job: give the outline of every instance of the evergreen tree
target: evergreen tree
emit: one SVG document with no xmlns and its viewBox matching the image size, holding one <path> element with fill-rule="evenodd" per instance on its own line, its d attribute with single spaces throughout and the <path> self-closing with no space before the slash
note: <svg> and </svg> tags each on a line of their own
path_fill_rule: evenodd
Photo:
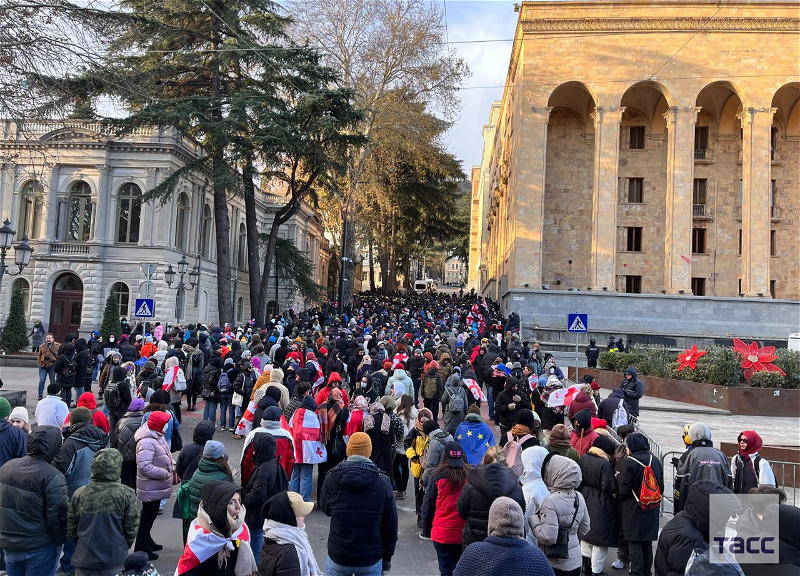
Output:
<svg viewBox="0 0 800 576">
<path fill-rule="evenodd" d="M 26 348 L 29 344 L 24 313 L 23 295 L 21 290 L 15 290 L 12 295 L 9 312 L 0 341 L 0 346 L 8 352 L 16 352 Z"/>
<path fill-rule="evenodd" d="M 110 334 L 114 334 L 118 339 L 122 332 L 122 328 L 119 314 L 118 301 L 110 294 L 107 299 L 103 316 L 100 332 L 104 342 L 107 342 Z"/>
<path fill-rule="evenodd" d="M 317 303 L 323 295 L 323 287 L 316 283 L 313 277 L 314 268 L 312 263 L 305 253 L 299 250 L 291 240 L 278 238 L 276 244 L 275 261 L 278 279 L 289 287 L 290 292 L 296 288 L 304 299 Z M 268 235 L 264 234 L 261 238 L 264 242 L 268 241 Z M 279 297 L 276 295 L 276 302 Z"/>
</svg>

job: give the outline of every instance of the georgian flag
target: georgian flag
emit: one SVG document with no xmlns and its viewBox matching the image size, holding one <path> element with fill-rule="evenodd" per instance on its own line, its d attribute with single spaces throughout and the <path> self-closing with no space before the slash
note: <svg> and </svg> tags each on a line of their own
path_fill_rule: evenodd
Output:
<svg viewBox="0 0 800 576">
<path fill-rule="evenodd" d="M 179 366 L 174 366 L 166 371 L 161 389 L 165 391 L 170 391 L 173 386 L 175 386 L 176 391 L 182 391 L 186 389 L 186 381 L 182 371 Z"/>
<path fill-rule="evenodd" d="M 248 405 L 246 410 L 236 427 L 235 434 L 241 436 L 247 436 L 252 429 L 254 416 L 256 409 L 256 402 L 251 400 Z"/>
<path fill-rule="evenodd" d="M 349 444 L 349 437 L 356 433 L 363 430 L 363 422 L 364 412 L 361 410 L 354 410 L 350 412 L 343 435 L 345 445 Z"/>
<path fill-rule="evenodd" d="M 189 572 L 216 554 L 223 546 L 233 551 L 237 546 L 250 546 L 250 535 L 248 527 L 244 524 L 227 539 L 203 528 L 195 518 L 190 525 L 184 552 L 179 561 L 175 574 L 179 576 Z M 241 513 L 245 513 L 243 508 Z"/>
<path fill-rule="evenodd" d="M 469 378 L 464 378 L 463 381 L 467 386 L 473 395 L 476 400 L 487 401 L 487 398 L 484 393 L 477 381 L 473 379 Z"/>
<path fill-rule="evenodd" d="M 395 354 L 393 358 L 393 370 L 398 364 L 402 363 L 405 366 L 409 357 L 407 353 L 402 352 L 398 352 L 400 353 Z"/>
<path fill-rule="evenodd" d="M 326 446 L 320 440 L 320 422 L 316 413 L 305 408 L 298 408 L 292 416 L 289 425 L 294 442 L 295 456 L 296 463 L 309 464 L 318 464 L 327 460 Z"/>
<path fill-rule="evenodd" d="M 565 406 L 570 404 L 575 396 L 576 396 L 582 387 L 582 385 L 575 384 L 569 387 L 556 390 L 550 393 L 547 404 L 548 407 L 552 407 Z"/>
</svg>

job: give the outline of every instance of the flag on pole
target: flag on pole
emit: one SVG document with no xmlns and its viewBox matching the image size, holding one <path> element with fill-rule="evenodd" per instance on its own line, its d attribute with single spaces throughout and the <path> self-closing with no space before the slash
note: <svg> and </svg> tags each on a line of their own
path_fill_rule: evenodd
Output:
<svg viewBox="0 0 800 576">
<path fill-rule="evenodd" d="M 289 424 L 294 442 L 295 458 L 295 463 L 312 464 L 318 464 L 327 460 L 326 446 L 320 440 L 321 434 L 319 418 L 314 411 L 304 408 L 298 408 L 293 414 Z"/>
<path fill-rule="evenodd" d="M 254 416 L 256 409 L 256 402 L 250 401 L 246 410 L 236 427 L 235 434 L 241 436 L 247 436 L 252 429 Z"/>
<path fill-rule="evenodd" d="M 482 389 L 475 379 L 468 378 L 464 378 L 463 381 L 467 386 L 473 395 L 476 400 L 487 401 L 487 399 Z"/>
<path fill-rule="evenodd" d="M 562 388 L 551 392 L 548 399 L 547 406 L 549 407 L 566 406 L 570 404 L 575 396 L 576 396 L 582 387 L 582 385 L 576 384 L 567 388 Z"/>
</svg>

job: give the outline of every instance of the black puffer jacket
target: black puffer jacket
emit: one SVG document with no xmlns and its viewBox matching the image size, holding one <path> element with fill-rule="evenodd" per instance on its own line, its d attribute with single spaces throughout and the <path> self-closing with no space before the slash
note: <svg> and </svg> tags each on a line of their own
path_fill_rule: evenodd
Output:
<svg viewBox="0 0 800 576">
<path fill-rule="evenodd" d="M 620 387 L 613 389 L 612 391 L 608 398 L 607 398 L 601 402 L 598 411 L 598 418 L 604 419 L 609 427 L 612 425 L 613 416 L 619 405 L 620 400 L 624 399 L 624 393 Z"/>
<path fill-rule="evenodd" d="M 176 472 L 181 480 L 190 480 L 196 470 L 206 443 L 213 438 L 215 427 L 214 423 L 208 420 L 202 420 L 194 429 L 192 442 L 183 447 L 177 459 L 176 468 Z"/>
<path fill-rule="evenodd" d="M 345 566 L 371 566 L 381 560 L 389 563 L 394 554 L 398 533 L 398 523 L 397 510 L 390 480 L 371 462 L 347 459 L 327 473 L 322 490 L 319 507 L 324 514 L 332 518 L 327 543 L 328 554 L 335 563 Z"/>
<path fill-rule="evenodd" d="M 67 487 L 64 475 L 50 464 L 61 447 L 61 430 L 55 427 L 43 426 L 31 433 L 28 445 L 28 456 L 8 462 L 0 468 L 0 548 L 5 550 L 22 551 L 38 550 L 47 546 L 64 544 L 66 535 L 68 506 Z"/>
<path fill-rule="evenodd" d="M 659 512 L 658 508 L 646 511 L 642 510 L 633 493 L 638 497 L 640 493 L 645 466 L 650 464 L 655 475 L 662 496 L 664 492 L 663 472 L 660 460 L 649 452 L 649 445 L 646 438 L 642 434 L 634 433 L 626 437 L 626 444 L 632 453 L 622 461 L 620 472 L 617 478 L 618 484 L 618 498 L 620 502 L 622 533 L 628 542 L 643 542 L 658 540 Z"/>
<path fill-rule="evenodd" d="M 258 566 L 259 574 L 265 575 L 288 576 L 302 576 L 297 550 L 293 544 L 281 544 L 265 535 Z M 282 491 L 268 500 L 264 505 L 261 512 L 264 518 L 290 526 L 296 527 L 296 519 L 286 491 Z"/>
<path fill-rule="evenodd" d="M 243 487 L 243 500 L 246 510 L 245 520 L 248 526 L 259 528 L 264 525 L 264 517 L 262 513 L 262 508 L 268 500 L 277 494 L 288 489 L 288 482 L 285 471 L 276 461 L 277 443 L 274 437 L 269 433 L 255 435 L 252 441 L 254 449 L 253 455 L 254 471 L 245 487 Z"/>
<path fill-rule="evenodd" d="M 482 542 L 488 535 L 488 526 L 489 510 L 492 504 L 498 497 L 505 496 L 515 500 L 525 512 L 525 503 L 522 489 L 512 471 L 506 465 L 499 463 L 479 466 L 470 471 L 468 484 L 462 491 L 457 502 L 457 508 L 459 515 L 467 521 L 463 533 L 462 543 L 464 547 L 474 542 Z"/>
<path fill-rule="evenodd" d="M 117 433 L 111 437 L 111 447 L 115 448 L 121 452 L 123 456 L 123 462 L 136 462 L 136 441 L 134 437 L 135 432 L 142 426 L 143 411 L 139 410 L 126 412 L 118 424 Z"/>
<path fill-rule="evenodd" d="M 738 502 L 732 491 L 716 482 L 709 480 L 700 480 L 692 486 L 684 509 L 665 525 L 660 535 L 654 562 L 655 573 L 661 576 L 683 576 L 688 561 L 695 549 L 707 550 L 709 546 L 707 539 L 709 533 L 710 499 L 711 495 L 729 495 L 726 499 L 715 500 L 715 517 L 723 512 L 717 507 L 722 500 L 728 504 L 728 517 L 740 509 Z"/>
<path fill-rule="evenodd" d="M 582 475 L 582 480 L 579 490 L 584 497 L 591 520 L 591 527 L 589 533 L 582 539 L 593 545 L 604 547 L 616 547 L 618 542 L 618 507 L 616 499 L 617 486 L 614 469 L 608 457 L 598 448 L 592 447 L 580 459 L 579 463 Z"/>
</svg>

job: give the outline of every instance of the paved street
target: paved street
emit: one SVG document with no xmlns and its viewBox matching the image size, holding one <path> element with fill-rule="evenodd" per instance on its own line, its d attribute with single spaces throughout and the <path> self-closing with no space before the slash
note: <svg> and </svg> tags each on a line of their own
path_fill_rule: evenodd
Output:
<svg viewBox="0 0 800 576">
<path fill-rule="evenodd" d="M 729 416 L 719 413 L 704 414 L 676 411 L 693 407 L 687 405 L 645 397 L 642 401 L 641 427 L 660 445 L 663 451 L 682 450 L 681 431 L 684 425 L 702 420 L 712 428 L 715 443 L 724 440 L 731 441 L 743 429 L 756 429 L 767 444 L 800 445 L 800 418 L 788 418 Z M 417 536 L 413 498 L 398 502 L 400 526 L 398 543 L 392 573 L 398 575 L 432 575 L 438 573 L 436 556 L 431 543 L 422 541 Z M 165 506 L 165 512 L 157 519 L 153 535 L 156 541 L 164 545 L 159 560 L 154 563 L 162 575 L 172 574 L 182 551 L 179 520 L 170 518 L 174 498 Z M 0 368 L 0 375 L 7 389 L 25 389 L 28 393 L 28 407 L 32 416 L 36 402 L 37 370 L 27 368 Z M 307 531 L 320 566 L 324 566 L 329 519 L 316 509 L 306 520 Z M 233 439 L 231 432 L 218 432 L 214 438 L 223 442 L 230 457 L 233 470 L 237 470 L 243 441 Z M 184 414 L 182 433 L 184 442 L 189 442 L 194 428 L 201 418 L 202 411 Z M 611 573 L 622 574 L 609 566 L 616 556 L 610 551 L 606 569 Z M 662 526 L 670 517 L 663 516 Z M 671 486 L 667 486 L 667 493 L 671 494 Z M 413 494 L 412 486 L 408 494 Z"/>
</svg>

